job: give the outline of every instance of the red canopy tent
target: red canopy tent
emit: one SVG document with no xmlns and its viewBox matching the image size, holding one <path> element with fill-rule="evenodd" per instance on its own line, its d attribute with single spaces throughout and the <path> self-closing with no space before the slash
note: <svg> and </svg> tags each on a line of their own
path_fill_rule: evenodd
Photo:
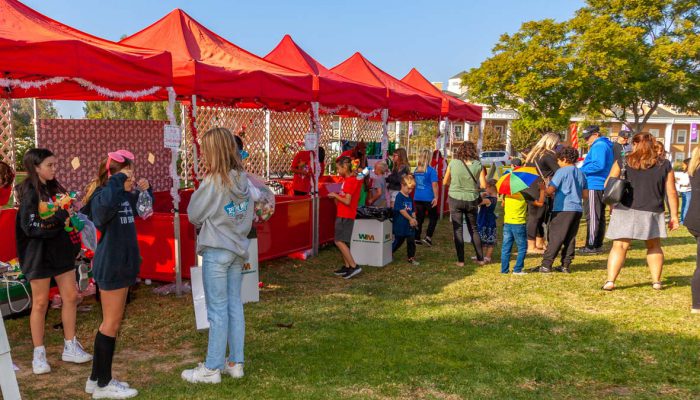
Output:
<svg viewBox="0 0 700 400">
<path fill-rule="evenodd" d="M 293 71 L 263 59 L 233 44 L 205 27 L 180 9 L 175 9 L 164 17 L 141 31 L 123 39 L 120 43 L 168 51 L 172 54 L 174 86 L 178 96 L 187 98 L 196 95 L 206 102 L 236 104 L 253 102 L 277 109 L 290 109 L 300 105 L 308 108 L 308 103 L 313 100 L 312 89 L 312 78 L 309 74 Z"/>
<path fill-rule="evenodd" d="M 285 35 L 278 45 L 264 58 L 270 61 L 296 71 L 311 74 L 313 79 L 314 100 L 319 102 L 323 106 L 342 106 L 337 108 L 335 114 L 348 113 L 354 115 L 360 115 L 375 112 L 387 107 L 386 91 L 382 88 L 353 81 L 331 71 L 312 57 L 294 42 L 290 35 Z M 353 113 L 353 108 L 357 109 Z"/>
<path fill-rule="evenodd" d="M 480 122 L 482 117 L 482 107 L 464 102 L 454 97 L 445 94 L 426 79 L 416 68 L 412 68 L 411 70 L 401 81 L 417 89 L 442 99 L 442 115 L 453 121 L 459 121 Z"/>
<path fill-rule="evenodd" d="M 358 52 L 330 70 L 349 79 L 385 89 L 388 100 L 389 118 L 397 120 L 414 120 L 435 119 L 440 118 L 442 99 L 420 91 L 388 74 L 374 65 Z"/>
<path fill-rule="evenodd" d="M 167 99 L 166 87 L 172 86 L 171 57 L 167 52 L 143 49 L 116 43 L 84 33 L 45 16 L 15 0 L 0 0 L 0 57 L 2 61 L 0 86 L 5 88 L 2 97 L 21 98 L 29 97 L 71 100 L 142 99 L 146 100 Z"/>
</svg>

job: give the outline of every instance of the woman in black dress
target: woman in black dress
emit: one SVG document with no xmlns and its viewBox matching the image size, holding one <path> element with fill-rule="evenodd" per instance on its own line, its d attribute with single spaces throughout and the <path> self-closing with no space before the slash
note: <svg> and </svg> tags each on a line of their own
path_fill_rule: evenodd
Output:
<svg viewBox="0 0 700 400">
<path fill-rule="evenodd" d="M 560 138 L 558 134 L 554 133 L 547 133 L 541 137 L 537 143 L 528 153 L 524 165 L 535 168 L 546 185 L 559 167 L 557 162 L 556 149 L 560 142 Z M 545 247 L 545 226 L 548 222 L 551 211 L 551 207 L 548 200 L 543 208 L 532 205 L 532 201 L 528 201 L 528 220 L 527 218 L 528 253 L 543 254 Z M 539 198 L 535 193 L 532 196 L 533 199 Z"/>
</svg>

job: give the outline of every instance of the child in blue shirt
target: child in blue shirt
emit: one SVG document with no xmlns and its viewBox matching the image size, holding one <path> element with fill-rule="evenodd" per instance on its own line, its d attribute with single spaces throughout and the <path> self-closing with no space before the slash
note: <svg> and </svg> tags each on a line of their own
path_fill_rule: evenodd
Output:
<svg viewBox="0 0 700 400">
<path fill-rule="evenodd" d="M 406 240 L 407 244 L 408 256 L 408 262 L 413 265 L 420 265 L 415 259 L 416 248 L 415 239 L 415 228 L 418 223 L 415 217 L 413 201 L 410 196 L 411 191 L 415 188 L 415 178 L 411 175 L 405 175 L 401 181 L 401 189 L 394 202 L 393 211 L 394 216 L 393 221 L 393 228 L 394 240 L 392 246 L 392 253 L 396 252 Z"/>
<path fill-rule="evenodd" d="M 584 173 L 574 166 L 578 158 L 578 151 L 571 147 L 563 147 L 557 153 L 557 158 L 560 168 L 555 173 L 546 190 L 548 196 L 554 196 L 553 212 L 549 226 L 548 243 L 539 272 L 546 273 L 552 272 L 552 266 L 561 248 L 562 251 L 561 266 L 555 269 L 557 272 L 570 273 L 570 267 L 575 254 L 575 242 L 583 210 L 582 201 L 587 198 L 587 183 Z"/>
</svg>

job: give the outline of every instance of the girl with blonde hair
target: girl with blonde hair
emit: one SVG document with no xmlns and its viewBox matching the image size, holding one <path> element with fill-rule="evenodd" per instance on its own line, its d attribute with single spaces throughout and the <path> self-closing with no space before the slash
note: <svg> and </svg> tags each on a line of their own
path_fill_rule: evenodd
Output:
<svg viewBox="0 0 700 400">
<path fill-rule="evenodd" d="M 430 166 L 432 156 L 432 152 L 427 149 L 423 149 L 419 154 L 417 167 L 414 172 L 415 186 L 414 198 L 416 218 L 418 222 L 415 240 L 416 244 L 423 245 L 432 246 L 432 239 L 438 220 L 438 174 L 436 170 Z M 421 240 L 422 228 L 426 213 L 428 214 L 429 220 L 425 238 Z"/>
<path fill-rule="evenodd" d="M 198 189 L 193 193 L 188 208 L 188 216 L 191 223 L 200 229 L 197 240 L 197 252 L 202 258 L 203 279 L 208 320 L 210 325 L 206 360 L 193 369 L 184 370 L 181 375 L 183 379 L 191 383 L 221 383 L 221 371 L 235 378 L 243 377 L 245 323 L 241 298 L 242 268 L 248 257 L 249 235 L 254 217 L 254 202 L 257 196 L 250 185 L 239 154 L 239 149 L 231 132 L 224 128 L 213 128 L 202 135 L 200 140 L 203 160 L 206 168 L 206 176 Z M 226 356 L 227 343 L 231 352 L 227 363 Z"/>
<path fill-rule="evenodd" d="M 549 132 L 543 135 L 535 145 L 529 152 L 525 160 L 525 165 L 536 168 L 542 180 L 546 183 L 551 179 L 556 171 L 559 167 L 557 162 L 556 149 L 560 142 L 560 138 L 558 134 Z M 540 254 L 544 252 L 545 244 L 544 234 L 546 225 L 551 213 L 551 207 L 548 200 L 543 207 L 536 207 L 530 199 L 528 202 L 528 215 L 526 228 L 527 232 L 528 253 L 533 253 Z M 536 199 L 538 192 L 533 184 L 531 198 Z"/>
</svg>

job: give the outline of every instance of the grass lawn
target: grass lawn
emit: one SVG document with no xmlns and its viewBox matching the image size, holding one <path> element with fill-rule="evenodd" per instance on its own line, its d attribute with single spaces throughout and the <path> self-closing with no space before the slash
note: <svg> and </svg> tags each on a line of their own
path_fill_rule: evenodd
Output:
<svg viewBox="0 0 700 400">
<path fill-rule="evenodd" d="M 658 398 L 673 399 L 699 398 L 700 315 L 690 315 L 690 280 L 695 264 L 695 243 L 683 227 L 664 242 L 668 262 L 664 272 L 664 291 L 652 290 L 642 243 L 635 243 L 614 293 L 599 290 L 605 279 L 606 255 L 576 258 L 572 275 L 501 276 L 498 265 L 455 267 L 450 224 L 446 218 L 439 222 L 435 248 L 418 248 L 419 268 L 405 264 L 405 248 L 400 250 L 397 261 L 382 269 L 368 267 L 358 278 L 348 282 L 331 275 L 340 259 L 336 249 L 326 247 L 317 258 L 305 262 L 287 259 L 266 263 L 261 267 L 261 279 L 265 284 L 260 303 L 246 305 L 246 375 L 243 380 L 224 379 L 221 385 L 189 385 L 180 379 L 180 371 L 204 359 L 208 334 L 195 331 L 191 297 L 159 297 L 144 285 L 137 290 L 135 301 L 129 305 L 115 356 L 115 376 L 140 389 L 140 399 L 506 399 Z M 31 372 L 31 342 L 27 318 L 6 321 L 15 360 L 22 369 L 17 375 L 24 397 L 30 399 L 70 399 L 89 398 L 82 390 L 91 366 L 68 365 L 60 361 L 62 333 L 49 328 L 60 320 L 60 312 L 51 309 L 46 337 L 52 374 L 34 377 Z M 79 336 L 90 352 L 98 321 L 99 307 L 89 300 L 93 310 L 79 314 Z M 525 267 L 538 266 L 539 257 L 528 256 Z M 278 326 L 293 323 L 291 329 Z"/>
</svg>

